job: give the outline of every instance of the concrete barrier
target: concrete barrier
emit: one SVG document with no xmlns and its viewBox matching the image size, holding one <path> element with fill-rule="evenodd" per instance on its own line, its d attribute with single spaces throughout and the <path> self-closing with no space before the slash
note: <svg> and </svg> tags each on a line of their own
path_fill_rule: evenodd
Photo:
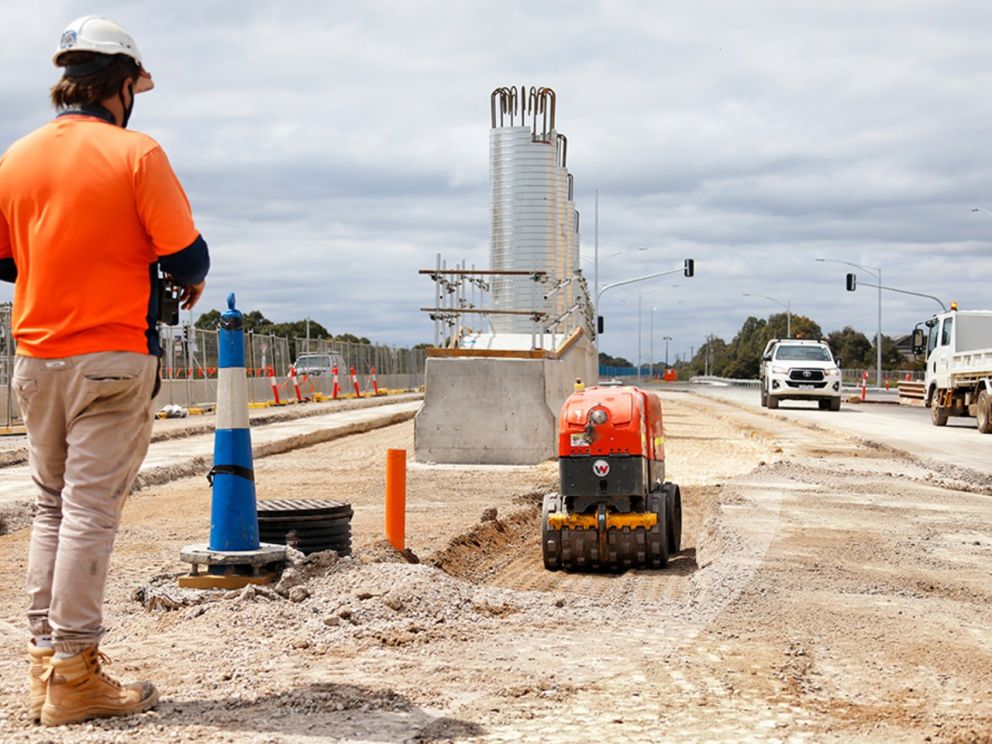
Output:
<svg viewBox="0 0 992 744">
<path fill-rule="evenodd" d="M 425 401 L 415 419 L 415 454 L 419 462 L 528 465 L 538 463 L 556 456 L 556 421 L 561 405 L 573 389 L 575 379 L 594 380 L 597 369 L 595 346 L 581 334 L 559 354 L 507 353 L 501 356 L 429 356 L 426 365 Z"/>
</svg>

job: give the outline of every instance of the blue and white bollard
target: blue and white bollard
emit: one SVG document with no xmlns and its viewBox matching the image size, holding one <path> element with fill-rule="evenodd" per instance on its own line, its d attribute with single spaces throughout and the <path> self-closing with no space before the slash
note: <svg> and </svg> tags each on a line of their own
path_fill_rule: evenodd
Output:
<svg viewBox="0 0 992 744">
<path fill-rule="evenodd" d="M 191 575 L 178 578 L 180 586 L 194 588 L 236 588 L 251 584 L 269 583 L 275 575 L 268 569 L 286 559 L 286 546 L 260 543 L 248 409 L 247 382 L 245 367 L 243 316 L 235 307 L 235 296 L 232 292 L 227 298 L 228 308 L 222 315 L 218 334 L 219 350 L 214 464 L 207 476 L 212 488 L 211 522 L 209 544 L 186 546 L 179 557 L 192 565 Z M 207 566 L 206 574 L 199 573 L 199 566 Z"/>
<path fill-rule="evenodd" d="M 246 385 L 243 316 L 235 307 L 235 297 L 232 292 L 228 297 L 228 309 L 222 314 L 218 336 L 218 368 L 216 422 L 214 450 L 214 464 L 208 476 L 212 487 L 211 525 L 209 547 L 215 551 L 235 551 L 256 550 L 260 547 Z"/>
</svg>

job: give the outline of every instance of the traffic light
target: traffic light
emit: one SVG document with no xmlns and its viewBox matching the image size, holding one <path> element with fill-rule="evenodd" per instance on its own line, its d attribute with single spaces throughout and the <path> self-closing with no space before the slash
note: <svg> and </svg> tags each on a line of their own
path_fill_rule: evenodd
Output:
<svg viewBox="0 0 992 744">
<path fill-rule="evenodd" d="M 597 315 L 597 334 L 602 334 L 604 331 L 604 317 L 601 315 Z"/>
<path fill-rule="evenodd" d="M 684 273 L 685 277 L 689 278 L 694 276 L 694 259 L 690 258 L 686 258 L 684 262 Z"/>
<path fill-rule="evenodd" d="M 847 291 L 852 291 L 852 292 L 856 290 L 856 275 L 853 273 L 848 273 L 846 276 L 846 287 Z"/>
</svg>

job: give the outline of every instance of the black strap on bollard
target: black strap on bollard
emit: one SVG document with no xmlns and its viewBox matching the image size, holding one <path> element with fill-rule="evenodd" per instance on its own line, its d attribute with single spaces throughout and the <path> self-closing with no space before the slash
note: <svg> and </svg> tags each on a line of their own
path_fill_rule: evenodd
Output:
<svg viewBox="0 0 992 744">
<path fill-rule="evenodd" d="M 237 465 L 214 465 L 208 473 L 206 477 L 211 487 L 213 486 L 214 476 L 220 474 L 225 474 L 238 476 L 250 481 L 254 481 L 254 471 L 252 469 Z"/>
</svg>

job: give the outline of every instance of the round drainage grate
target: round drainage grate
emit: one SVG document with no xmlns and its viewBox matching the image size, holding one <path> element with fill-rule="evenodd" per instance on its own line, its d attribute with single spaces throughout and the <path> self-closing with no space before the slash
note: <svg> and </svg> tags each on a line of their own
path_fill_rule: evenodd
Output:
<svg viewBox="0 0 992 744">
<path fill-rule="evenodd" d="M 307 554 L 325 550 L 334 550 L 341 555 L 351 555 L 351 521 L 353 510 L 349 504 L 328 500 L 299 499 L 259 500 L 257 507 L 260 539 L 265 542 L 287 545 Z"/>
</svg>

